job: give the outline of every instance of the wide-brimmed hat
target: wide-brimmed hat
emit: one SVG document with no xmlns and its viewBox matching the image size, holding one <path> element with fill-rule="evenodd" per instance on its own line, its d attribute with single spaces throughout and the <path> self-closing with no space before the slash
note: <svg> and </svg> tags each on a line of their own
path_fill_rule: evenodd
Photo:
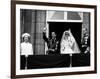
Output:
<svg viewBox="0 0 100 79">
<path fill-rule="evenodd" d="M 30 34 L 28 33 L 24 33 L 23 35 L 22 33 L 22 38 L 24 38 L 26 36 L 30 37 Z"/>
</svg>

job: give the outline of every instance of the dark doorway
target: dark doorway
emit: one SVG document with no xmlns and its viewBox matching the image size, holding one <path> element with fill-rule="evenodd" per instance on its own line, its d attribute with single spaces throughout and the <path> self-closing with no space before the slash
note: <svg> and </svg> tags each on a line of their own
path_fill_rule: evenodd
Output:
<svg viewBox="0 0 100 79">
<path fill-rule="evenodd" d="M 71 31 L 74 37 L 78 44 L 80 49 L 81 49 L 81 33 L 82 27 L 82 23 L 68 22 L 49 22 L 49 36 L 51 36 L 51 32 L 56 32 L 57 36 L 57 38 L 60 42 L 64 31 L 69 30 L 67 29 L 71 29 Z"/>
</svg>

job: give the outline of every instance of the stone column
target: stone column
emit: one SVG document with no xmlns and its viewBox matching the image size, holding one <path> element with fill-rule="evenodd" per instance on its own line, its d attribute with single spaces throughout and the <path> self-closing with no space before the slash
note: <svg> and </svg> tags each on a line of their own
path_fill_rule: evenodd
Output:
<svg viewBox="0 0 100 79">
<path fill-rule="evenodd" d="M 45 44 L 44 46 L 43 33 L 42 34 L 43 30 L 43 29 L 46 24 L 46 11 L 41 10 L 37 10 L 36 15 L 36 43 L 35 41 L 36 45 L 35 43 L 36 47 L 35 45 L 35 51 L 37 55 L 41 55 L 45 54 L 45 46 L 44 48 Z"/>
</svg>

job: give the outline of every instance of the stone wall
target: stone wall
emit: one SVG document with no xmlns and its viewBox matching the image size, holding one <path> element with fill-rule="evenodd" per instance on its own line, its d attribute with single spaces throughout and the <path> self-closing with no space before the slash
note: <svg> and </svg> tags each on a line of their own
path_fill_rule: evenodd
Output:
<svg viewBox="0 0 100 79">
<path fill-rule="evenodd" d="M 44 47 L 45 49 L 44 45 L 43 34 L 42 36 L 43 29 L 46 24 L 46 11 L 40 10 L 29 10 L 23 9 L 25 10 L 21 9 L 20 13 L 21 17 L 20 19 L 21 21 L 20 25 L 21 23 L 21 35 L 24 33 L 29 33 L 31 36 L 30 42 L 32 43 L 33 47 L 33 51 L 35 55 L 38 55 L 46 53 L 44 51 Z"/>
</svg>

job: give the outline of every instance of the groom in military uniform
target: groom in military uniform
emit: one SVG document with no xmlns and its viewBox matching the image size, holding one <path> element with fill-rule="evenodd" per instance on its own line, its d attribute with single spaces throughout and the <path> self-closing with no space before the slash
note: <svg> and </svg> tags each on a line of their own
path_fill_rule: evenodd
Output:
<svg viewBox="0 0 100 79">
<path fill-rule="evenodd" d="M 46 30 L 48 29 L 44 28 L 43 34 L 43 38 L 47 44 L 48 48 L 47 52 L 46 50 L 47 55 L 55 54 L 59 53 L 58 50 L 58 42 L 56 38 L 56 33 L 55 32 L 51 32 L 51 38 L 47 38 L 46 35 Z"/>
</svg>

